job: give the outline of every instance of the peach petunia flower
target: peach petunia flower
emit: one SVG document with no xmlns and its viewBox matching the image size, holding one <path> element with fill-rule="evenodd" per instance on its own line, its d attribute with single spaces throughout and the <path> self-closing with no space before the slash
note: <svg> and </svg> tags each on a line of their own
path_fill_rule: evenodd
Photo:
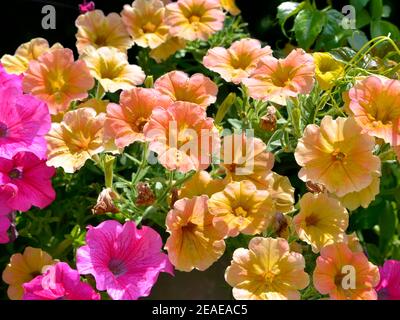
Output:
<svg viewBox="0 0 400 320">
<path fill-rule="evenodd" d="M 23 73 L 27 70 L 29 66 L 29 62 L 33 60 L 37 60 L 41 55 L 49 51 L 56 49 L 62 48 L 62 44 L 56 43 L 51 47 L 46 39 L 40 38 L 34 38 L 28 42 L 21 44 L 16 50 L 14 55 L 10 55 L 6 54 L 0 60 L 7 73 L 14 74 L 18 75 Z"/>
<path fill-rule="evenodd" d="M 208 203 L 210 213 L 215 216 L 214 225 L 225 234 L 230 237 L 234 237 L 241 233 L 249 235 L 254 235 L 262 232 L 267 228 L 273 216 L 275 209 L 270 194 L 265 190 L 258 190 L 254 184 L 247 180 L 237 182 L 232 182 L 227 185 L 223 191 L 213 194 Z"/>
<path fill-rule="evenodd" d="M 105 16 L 102 10 L 94 10 L 80 15 L 76 20 L 75 24 L 78 29 L 76 36 L 77 40 L 76 44 L 79 54 L 83 54 L 86 48 L 91 47 L 95 49 L 107 46 L 114 47 L 123 52 L 125 52 L 134 44 L 120 17 L 117 13 L 111 13 Z"/>
<path fill-rule="evenodd" d="M 119 90 L 127 90 L 137 85 L 142 84 L 146 76 L 142 69 L 138 66 L 129 64 L 126 54 L 113 47 L 104 47 L 97 49 L 87 49 L 81 57 L 88 67 L 92 76 L 99 81 L 106 92 L 115 92 Z"/>
<path fill-rule="evenodd" d="M 347 208 L 352 211 L 356 209 L 361 206 L 366 209 L 369 205 L 375 198 L 379 194 L 380 186 L 380 181 L 379 174 L 376 174 L 373 179 L 370 185 L 363 189 L 357 192 L 352 192 L 347 194 L 339 199 L 343 205 Z"/>
<path fill-rule="evenodd" d="M 237 2 L 234 0 L 220 0 L 221 5 L 223 9 L 230 13 L 231 15 L 235 16 L 240 14 L 241 12 L 241 11 L 237 6 L 235 2 Z"/>
<path fill-rule="evenodd" d="M 357 123 L 362 127 L 365 132 L 372 136 L 380 138 L 394 146 L 400 145 L 400 80 L 389 79 L 382 76 L 371 76 L 357 82 L 344 98 L 345 102 L 345 110 L 356 119 Z"/>
<path fill-rule="evenodd" d="M 169 37 L 166 41 L 157 47 L 151 50 L 149 54 L 151 58 L 152 58 L 158 63 L 160 63 L 166 60 L 171 56 L 175 54 L 178 51 L 185 48 L 187 43 L 186 40 L 176 37 Z"/>
<path fill-rule="evenodd" d="M 134 0 L 131 6 L 125 4 L 121 14 L 124 25 L 125 24 L 126 28 L 136 44 L 142 47 L 149 47 L 152 49 L 156 48 L 167 40 L 169 27 L 164 23 L 165 7 L 163 3 L 159 0 Z"/>
<path fill-rule="evenodd" d="M 216 101 L 216 97 L 218 92 L 218 87 L 212 80 L 199 73 L 194 74 L 190 77 L 185 73 L 181 71 L 172 71 L 162 76 L 155 81 L 154 88 L 162 94 L 169 96 L 172 100 L 189 102 L 200 105 L 205 108 Z"/>
<path fill-rule="evenodd" d="M 158 160 L 163 166 L 169 170 L 177 170 L 184 173 L 194 170 L 199 170 L 206 169 L 210 164 L 212 160 L 219 152 L 220 141 L 218 131 L 214 125 L 212 118 L 207 117 L 206 113 L 203 107 L 189 102 L 176 102 L 166 109 L 159 107 L 154 109 L 149 121 L 144 128 L 144 135 L 149 142 L 150 140 L 149 149 L 158 154 Z"/>
<path fill-rule="evenodd" d="M 89 71 L 86 65 L 83 61 L 74 61 L 73 52 L 69 49 L 56 49 L 42 55 L 36 60 L 31 61 L 23 79 L 23 87 L 24 91 L 30 93 L 40 99 L 47 103 L 51 114 L 55 115 L 68 109 L 69 105 L 72 101 L 84 99 L 88 96 L 88 92 L 94 85 L 94 80 Z"/>
<path fill-rule="evenodd" d="M 184 183 L 182 187 L 179 191 L 179 199 L 184 198 L 192 198 L 196 196 L 206 195 L 210 197 L 215 193 L 222 191 L 225 187 L 227 183 L 227 179 L 213 179 L 208 171 L 200 170 L 195 173 L 191 178 Z"/>
<path fill-rule="evenodd" d="M 242 80 L 243 84 L 248 88 L 249 94 L 252 98 L 276 103 L 282 105 L 286 105 L 286 99 L 292 97 L 296 97 L 300 94 L 306 94 L 310 93 L 314 86 L 315 68 L 313 57 L 301 49 L 295 49 L 284 59 L 277 59 L 272 56 L 263 57 L 258 63 L 257 67 L 252 73 L 250 77 Z"/>
<path fill-rule="evenodd" d="M 280 175 L 274 172 L 270 172 L 265 179 L 265 183 L 260 183 L 256 185 L 261 185 L 265 186 L 265 188 L 270 194 L 272 198 L 276 212 L 283 213 L 291 212 L 294 208 L 295 199 L 294 194 L 295 189 L 292 186 L 288 177 Z"/>
<path fill-rule="evenodd" d="M 9 285 L 7 292 L 8 296 L 12 300 L 21 300 L 24 292 L 23 285 L 42 273 L 46 267 L 55 263 L 51 256 L 47 253 L 38 248 L 26 247 L 23 254 L 19 253 L 12 255 L 8 264 L 2 274 L 2 278 L 5 283 Z"/>
<path fill-rule="evenodd" d="M 66 173 L 73 173 L 84 165 L 86 161 L 104 150 L 103 141 L 103 129 L 105 118 L 105 113 L 97 115 L 95 110 L 90 108 L 82 108 L 66 113 L 61 123 L 53 123 L 50 131 L 46 137 L 48 145 L 48 157 L 47 166 L 62 167 Z"/>
<path fill-rule="evenodd" d="M 207 68 L 221 75 L 224 80 L 228 82 L 232 82 L 238 84 L 244 79 L 249 77 L 249 76 L 256 67 L 261 58 L 268 56 L 272 56 L 272 51 L 269 45 L 263 48 L 262 49 L 260 41 L 253 39 L 244 39 L 233 42 L 231 46 L 227 49 L 220 47 L 216 47 L 209 49 L 206 55 L 203 59 L 203 65 Z"/>
<path fill-rule="evenodd" d="M 153 110 L 157 107 L 166 108 L 172 104 L 172 100 L 168 97 L 160 94 L 154 89 L 142 88 L 135 87 L 131 89 L 122 91 L 120 98 L 120 104 L 110 103 L 107 108 L 107 115 L 105 123 L 104 133 L 107 138 L 114 138 L 116 144 L 119 148 L 123 148 L 131 144 L 136 141 L 145 141 L 143 130 L 151 115 Z"/>
<path fill-rule="evenodd" d="M 327 246 L 321 249 L 320 255 L 317 259 L 313 277 L 313 282 L 316 289 L 322 294 L 329 294 L 330 298 L 336 300 L 377 300 L 377 294 L 374 288 L 379 283 L 379 272 L 378 267 L 369 262 L 366 256 L 361 252 L 352 252 L 345 243 L 335 243 Z"/>
<path fill-rule="evenodd" d="M 324 193 L 319 193 L 315 194 L 311 193 L 307 193 L 300 199 L 300 212 L 294 217 L 293 222 L 296 231 L 300 239 L 311 245 L 313 252 L 317 253 L 324 246 L 337 242 L 343 241 L 345 235 L 344 233 L 348 226 L 349 216 L 347 211 L 338 200 L 330 197 Z"/>
<path fill-rule="evenodd" d="M 270 173 L 274 163 L 274 157 L 272 153 L 266 151 L 266 145 L 261 139 L 250 136 L 246 136 L 243 132 L 243 134 L 239 134 L 225 135 L 222 141 L 221 156 L 221 165 L 225 170 L 228 177 L 235 181 L 250 180 L 256 183 L 260 183 L 265 184 L 265 178 Z"/>
<path fill-rule="evenodd" d="M 240 248 L 235 250 L 231 264 L 226 270 L 225 275 L 225 279 L 233 288 L 232 292 L 235 299 L 240 300 L 300 300 L 300 295 L 299 290 L 306 288 L 309 283 L 309 275 L 304 271 L 305 265 L 305 261 L 303 256 L 299 253 L 290 251 L 289 244 L 285 239 L 279 238 L 275 239 L 269 238 L 255 237 L 249 241 L 249 249 Z"/>
<path fill-rule="evenodd" d="M 303 136 L 299 141 L 294 155 L 297 162 L 302 168 L 299 173 L 300 179 L 306 182 L 309 180 L 314 183 L 319 183 L 325 186 L 328 191 L 341 197 L 351 192 L 360 191 L 370 185 L 376 172 L 380 172 L 380 158 L 372 154 L 375 144 L 374 139 L 367 134 L 362 133 L 354 118 L 338 118 L 334 120 L 329 116 L 325 116 L 321 122 L 320 127 L 314 124 L 308 125 L 305 130 Z"/>
<path fill-rule="evenodd" d="M 177 2 L 168 4 L 166 14 L 166 22 L 170 27 L 169 31 L 172 36 L 176 36 L 190 41 L 197 40 L 202 40 L 207 41 L 210 36 L 223 29 L 223 24 L 225 17 L 225 15 L 221 8 L 220 0 L 178 0 Z"/>
<path fill-rule="evenodd" d="M 90 108 L 94 109 L 97 113 L 98 114 L 102 113 L 106 113 L 107 107 L 110 102 L 108 101 L 110 100 L 103 100 L 96 98 L 91 98 L 81 103 L 76 107 L 79 108 Z M 61 118 L 60 121 L 55 121 L 57 122 L 61 122 L 63 118 Z"/>
<path fill-rule="evenodd" d="M 182 271 L 189 271 L 196 269 L 203 271 L 207 269 L 216 261 L 221 257 L 225 250 L 225 243 L 223 239 L 223 235 L 213 226 L 213 217 L 208 211 L 207 204 L 208 196 L 199 196 L 191 199 L 185 198 L 175 202 L 174 207 L 168 214 L 166 220 L 167 231 L 170 235 L 166 243 L 165 248 L 168 252 L 169 259 L 176 269 Z"/>
</svg>

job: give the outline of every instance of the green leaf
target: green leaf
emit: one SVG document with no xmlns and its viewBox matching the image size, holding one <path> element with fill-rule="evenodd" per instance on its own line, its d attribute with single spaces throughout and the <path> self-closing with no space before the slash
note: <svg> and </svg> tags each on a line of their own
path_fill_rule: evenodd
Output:
<svg viewBox="0 0 400 320">
<path fill-rule="evenodd" d="M 379 36 L 387 35 L 390 33 L 392 38 L 396 40 L 400 40 L 400 32 L 397 26 L 389 22 L 380 20 L 376 20 L 378 21 L 372 21 L 370 26 L 370 30 L 372 38 Z"/>
<path fill-rule="evenodd" d="M 358 10 L 363 8 L 368 4 L 369 0 L 350 0 L 350 5 L 354 6 L 356 8 L 357 12 Z"/>
<path fill-rule="evenodd" d="M 383 13 L 383 5 L 382 0 L 371 0 L 370 3 L 370 12 L 372 20 L 378 20 L 382 17 Z"/>
<path fill-rule="evenodd" d="M 382 201 L 377 204 L 372 203 L 368 208 L 364 209 L 365 208 L 360 208 L 353 213 L 350 217 L 350 230 L 355 231 L 353 230 L 372 229 L 376 225 L 378 225 L 379 221 L 379 217 L 386 208 L 385 203 L 386 202 Z"/>
<path fill-rule="evenodd" d="M 349 30 L 343 29 L 341 23 L 344 16 L 338 11 L 334 9 L 331 9 L 326 12 L 326 22 L 320 35 L 316 43 L 315 50 L 323 50 L 328 51 L 334 48 L 341 46 L 347 36 L 353 33 L 353 30 Z"/>
<path fill-rule="evenodd" d="M 383 258 L 381 253 L 379 249 L 376 245 L 368 243 L 366 245 L 368 257 L 369 259 L 372 263 L 380 265 L 384 263 L 383 262 L 384 258 Z"/>
<path fill-rule="evenodd" d="M 359 30 L 360 29 L 366 26 L 371 23 L 371 18 L 369 12 L 365 9 L 361 9 L 363 10 L 357 11 L 356 18 L 356 26 Z"/>
<path fill-rule="evenodd" d="M 318 36 L 321 32 L 325 24 L 326 18 L 326 14 L 311 7 L 301 10 L 295 19 L 294 25 L 294 29 L 297 42 L 299 46 L 306 50 L 310 48 L 315 41 Z"/>
<path fill-rule="evenodd" d="M 361 49 L 368 41 L 368 39 L 364 32 L 360 31 L 361 30 L 357 30 L 352 33 L 352 36 L 348 37 L 347 39 L 352 48 L 357 51 Z"/>
<path fill-rule="evenodd" d="M 283 33 L 287 36 L 285 29 L 285 24 L 288 19 L 296 14 L 304 7 L 305 3 L 306 2 L 297 3 L 299 2 L 293 2 L 287 1 L 289 2 L 284 2 L 277 7 L 277 17 Z"/>
<path fill-rule="evenodd" d="M 385 200 L 385 209 L 380 213 L 379 218 L 379 224 L 380 232 L 379 245 L 382 252 L 387 252 L 387 248 L 391 241 L 395 233 L 396 229 L 396 217 L 394 208 L 389 204 L 391 203 Z"/>
</svg>

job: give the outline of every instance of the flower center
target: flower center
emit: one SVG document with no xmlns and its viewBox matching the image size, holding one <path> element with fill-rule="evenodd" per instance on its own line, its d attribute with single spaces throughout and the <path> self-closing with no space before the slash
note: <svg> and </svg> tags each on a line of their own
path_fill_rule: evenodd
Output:
<svg viewBox="0 0 400 320">
<path fill-rule="evenodd" d="M 305 219 L 306 226 L 313 226 L 317 225 L 318 221 L 319 223 L 319 219 L 316 214 L 312 214 L 308 216 Z"/>
<path fill-rule="evenodd" d="M 246 217 L 248 213 L 242 206 L 240 206 L 234 209 L 234 211 L 236 216 Z"/>
<path fill-rule="evenodd" d="M 182 229 L 184 230 L 182 231 L 189 232 L 193 232 L 197 227 L 197 225 L 191 222 L 188 222 Z"/>
<path fill-rule="evenodd" d="M 107 37 L 103 35 L 99 35 L 94 41 L 94 42 L 98 47 L 102 47 L 107 45 Z"/>
<path fill-rule="evenodd" d="M 336 150 L 331 153 L 333 154 L 331 154 L 334 160 L 338 161 L 342 161 L 346 158 L 346 154 L 342 152 L 338 149 L 336 149 Z"/>
<path fill-rule="evenodd" d="M 143 31 L 146 33 L 154 33 L 157 27 L 151 22 L 147 22 L 146 24 L 142 26 Z"/>
<path fill-rule="evenodd" d="M 15 168 L 11 170 L 8 174 L 11 179 L 21 179 L 22 177 L 22 171 L 16 168 Z"/>
<path fill-rule="evenodd" d="M 145 125 L 148 121 L 149 120 L 143 117 L 139 117 L 136 121 L 135 124 L 137 128 L 138 131 L 141 132 L 142 132 Z"/>
<path fill-rule="evenodd" d="M 127 272 L 127 270 L 124 261 L 123 261 L 119 259 L 112 258 L 109 262 L 108 265 L 108 267 L 113 274 L 113 275 L 117 277 L 121 276 Z"/>
<path fill-rule="evenodd" d="M 190 17 L 189 18 L 190 23 L 196 23 L 200 22 L 201 17 L 200 17 L 196 15 L 193 15 Z"/>
<path fill-rule="evenodd" d="M 270 285 L 271 284 L 273 283 L 275 277 L 275 273 L 271 272 L 273 271 L 268 271 L 263 275 L 265 276 L 263 276 L 266 283 Z"/>
<path fill-rule="evenodd" d="M 1 122 L 0 123 L 0 138 L 6 137 L 8 132 L 8 129 L 5 123 Z"/>
</svg>

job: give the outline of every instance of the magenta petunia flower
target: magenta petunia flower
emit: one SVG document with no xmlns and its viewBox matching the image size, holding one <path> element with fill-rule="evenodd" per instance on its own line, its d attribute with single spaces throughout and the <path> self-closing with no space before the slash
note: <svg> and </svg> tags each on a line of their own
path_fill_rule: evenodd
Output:
<svg viewBox="0 0 400 320">
<path fill-rule="evenodd" d="M 50 129 L 51 125 L 50 115 L 46 104 L 29 95 L 22 94 L 18 89 L 10 87 L 0 87 L 0 157 L 11 159 L 16 152 L 23 151 L 29 151 L 34 153 L 40 158 L 46 158 L 46 142 L 44 137 Z"/>
<path fill-rule="evenodd" d="M 20 91 L 22 94 L 22 75 L 19 75 L 9 74 L 5 71 L 4 67 L 0 64 L 0 88 L 7 87 L 13 87 Z"/>
<path fill-rule="evenodd" d="M 0 186 L 0 216 L 3 216 L 9 214 L 12 210 L 8 204 L 7 203 L 9 199 L 13 196 L 14 192 L 13 188 L 12 188 L 8 186 Z"/>
<path fill-rule="evenodd" d="M 100 300 L 100 295 L 88 284 L 80 281 L 80 276 L 78 272 L 70 267 L 67 263 L 60 262 L 47 268 L 46 272 L 42 275 L 39 275 L 29 282 L 23 284 L 24 290 L 23 300 Z"/>
<path fill-rule="evenodd" d="M 4 244 L 9 242 L 10 240 L 8 234 L 8 229 L 10 228 L 11 224 L 11 222 L 7 215 L 0 215 L 0 244 Z"/>
<path fill-rule="evenodd" d="M 375 289 L 377 291 L 379 300 L 400 300 L 400 261 L 396 260 L 387 260 L 382 267 L 379 267 L 380 275 L 380 281 L 378 285 Z"/>
<path fill-rule="evenodd" d="M 46 166 L 46 161 L 38 158 L 35 154 L 28 152 L 19 152 L 11 159 L 0 158 L 0 187 L 12 188 L 14 195 L 7 200 L 7 205 L 14 210 L 25 211 L 29 210 L 32 205 L 41 208 L 48 206 L 55 198 L 55 193 L 51 183 L 51 178 L 55 173 L 55 168 Z"/>
<path fill-rule="evenodd" d="M 130 221 L 122 225 L 118 222 L 113 220 L 108 220 L 95 227 L 89 226 L 86 238 L 86 246 L 80 247 L 77 252 L 77 268 L 80 274 L 91 274 L 95 277 L 97 290 L 106 290 L 112 299 L 117 300 L 135 300 L 141 297 L 148 296 L 161 271 L 173 274 L 173 268 L 166 254 L 161 252 L 162 242 L 161 238 L 158 233 L 149 227 L 144 227 L 137 229 L 135 223 Z"/>
</svg>

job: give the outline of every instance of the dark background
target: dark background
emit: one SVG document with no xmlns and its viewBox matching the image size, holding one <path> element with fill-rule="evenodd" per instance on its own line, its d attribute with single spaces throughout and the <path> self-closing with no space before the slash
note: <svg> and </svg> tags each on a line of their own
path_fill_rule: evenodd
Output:
<svg viewBox="0 0 400 320">
<path fill-rule="evenodd" d="M 26 42 L 35 37 L 41 37 L 45 38 L 52 44 L 55 42 L 61 42 L 65 47 L 74 48 L 76 29 L 74 25 L 75 20 L 79 13 L 78 4 L 84 2 L 81 0 L 56 0 L 52 1 L 40 0 L 1 0 L 0 39 L 0 56 L 6 53 L 14 53 L 15 50 L 21 43 Z M 242 15 L 244 19 L 249 25 L 249 29 L 253 37 L 260 39 L 269 43 L 274 47 L 286 40 L 275 20 L 277 6 L 284 1 L 278 0 L 235 0 L 242 11 Z M 44 30 L 41 26 L 41 22 L 44 15 L 41 12 L 42 7 L 47 4 L 51 4 L 55 6 L 56 10 L 56 30 Z M 131 4 L 131 0 L 95 0 L 96 8 L 101 9 L 106 13 L 113 12 L 120 13 L 124 4 Z M 400 1 L 396 0 L 385 0 L 384 4 L 389 5 L 392 9 L 391 15 L 387 20 L 399 26 L 400 18 L 397 16 L 400 11 Z M 349 0 L 331 0 L 333 7 L 340 11 L 343 6 L 349 3 Z M 323 8 L 327 5 L 327 1 L 323 0 L 317 0 L 318 7 Z"/>
</svg>

